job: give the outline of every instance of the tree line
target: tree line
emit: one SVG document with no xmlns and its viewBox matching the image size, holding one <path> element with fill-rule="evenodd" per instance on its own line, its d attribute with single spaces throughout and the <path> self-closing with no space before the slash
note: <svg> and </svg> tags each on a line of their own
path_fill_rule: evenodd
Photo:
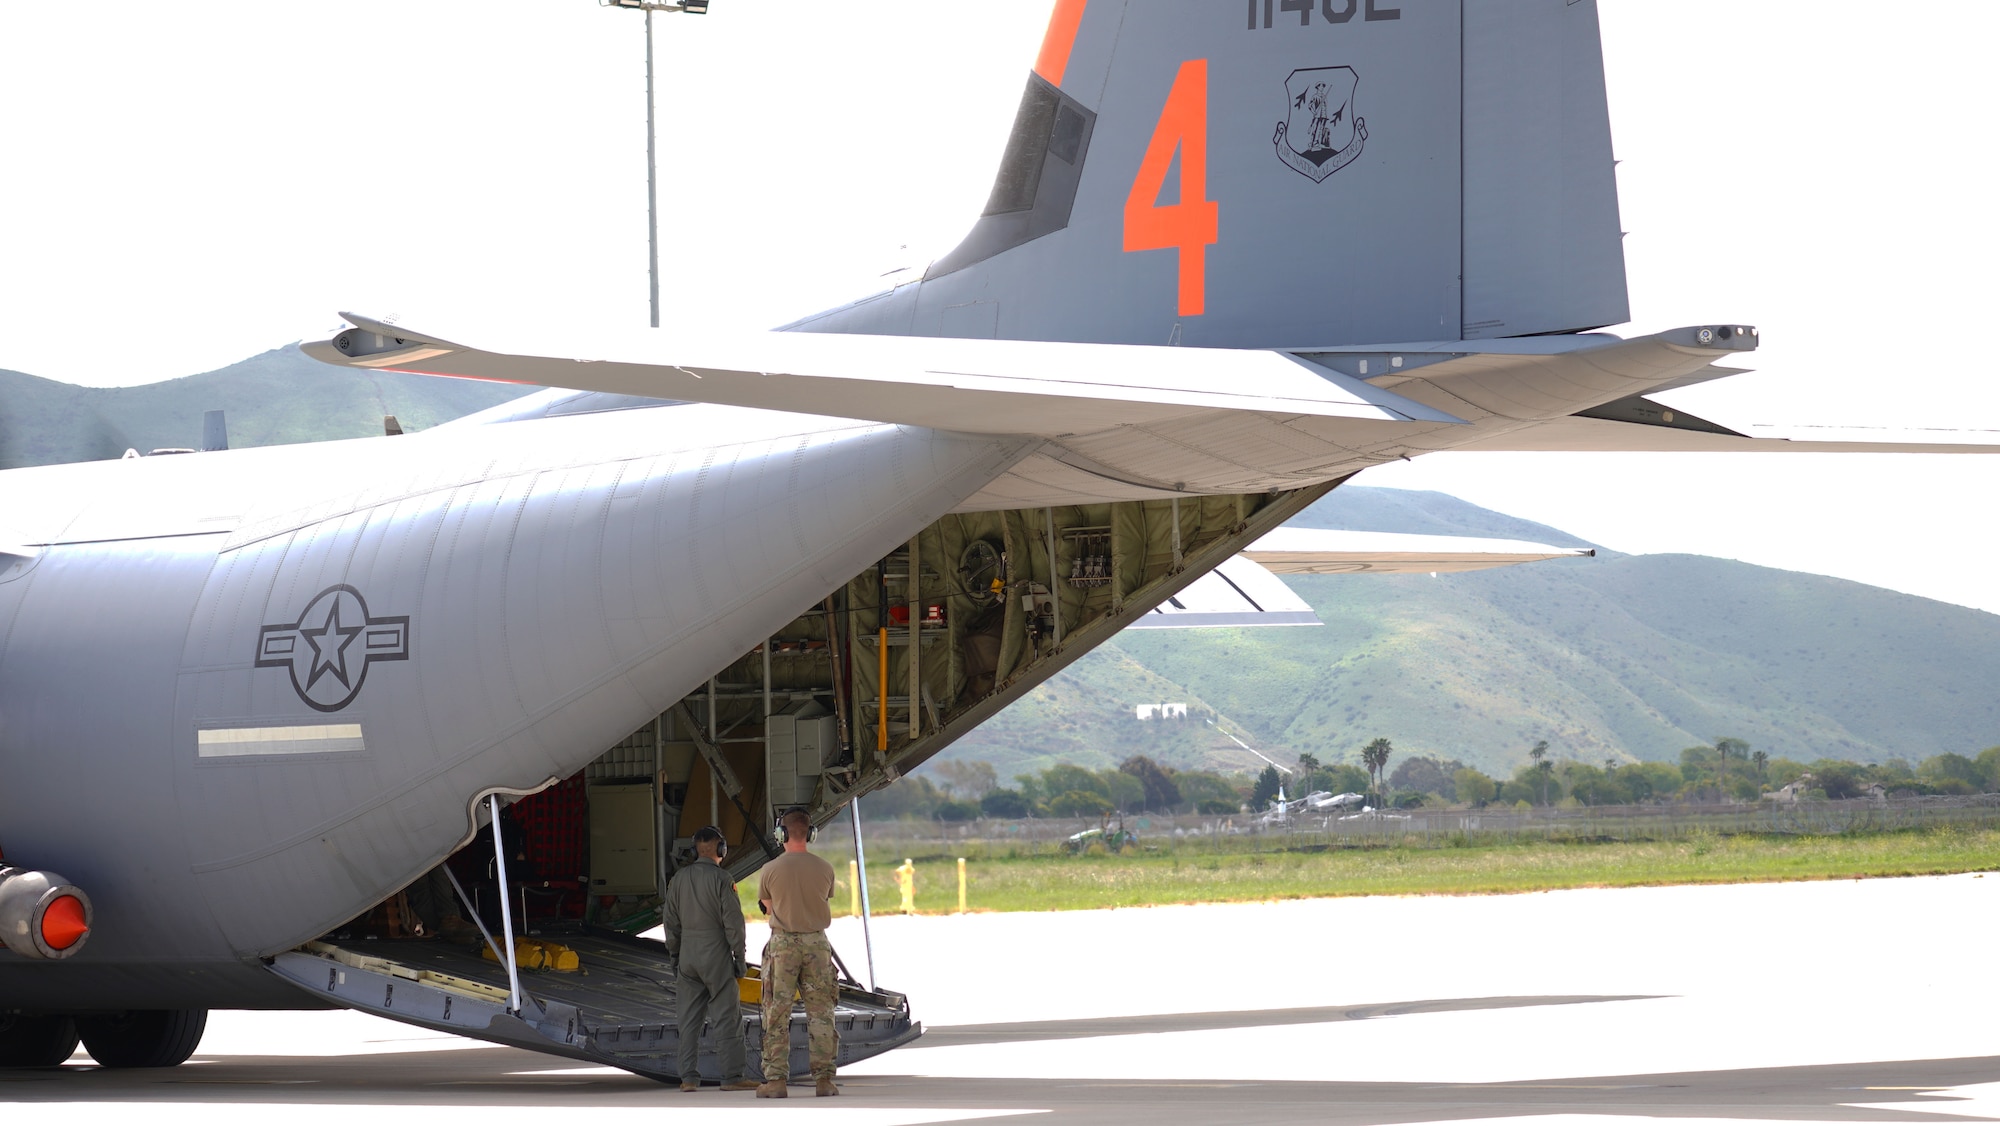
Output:
<svg viewBox="0 0 2000 1126">
<path fill-rule="evenodd" d="M 869 796 L 863 807 L 865 817 L 886 819 L 904 817 L 964 822 L 975 818 L 1016 819 L 1028 817 L 1085 818 L 1121 813 L 1199 813 L 1223 816 L 1240 812 L 1249 796 L 1249 779 L 1210 771 L 1178 771 L 1137 754 L 1115 768 L 1095 771 L 1071 764 L 1059 764 L 1040 771 L 1015 776 L 1012 786 L 1000 786 L 994 766 L 984 761 L 938 763 L 928 768 L 940 781 L 921 775 L 910 775 L 888 789 Z"/>
<path fill-rule="evenodd" d="M 1315 792 L 1361 793 L 1377 808 L 1589 806 L 1670 802 L 1754 801 L 1789 784 L 1806 801 L 1868 796 L 2000 793 L 2000 745 L 1969 757 L 1951 752 L 1935 755 L 1914 764 L 1902 759 L 1866 764 L 1823 758 L 1808 762 L 1772 756 L 1735 737 L 1686 748 L 1676 762 L 1605 759 L 1600 765 L 1566 757 L 1543 740 L 1524 751 L 1524 761 L 1508 776 L 1497 778 L 1460 761 L 1431 755 L 1404 756 L 1389 770 L 1395 751 L 1388 738 L 1376 738 L 1356 752 L 1359 763 L 1330 761 L 1303 752 L 1289 772 L 1268 765 L 1256 775 L 1176 770 L 1143 755 L 1130 756 L 1113 769 L 1095 770 L 1065 763 L 1014 777 L 1012 786 L 1002 786 L 991 763 L 946 761 L 927 768 L 936 778 L 916 774 L 868 797 L 862 808 L 870 819 L 910 818 L 959 822 L 982 818 L 1087 818 L 1140 813 L 1229 815 L 1262 812 L 1281 793 L 1293 799 Z"/>
<path fill-rule="evenodd" d="M 1756 801 L 1791 784 L 1797 797 L 1807 800 L 1844 799 L 1870 795 L 1960 795 L 2000 792 L 2000 745 L 1970 757 L 1954 753 L 1936 754 L 1914 765 L 1903 758 L 1867 764 L 1824 758 L 1808 762 L 1771 756 L 1738 738 L 1721 738 L 1713 744 L 1685 748 L 1674 762 L 1637 762 L 1608 758 L 1600 765 L 1559 756 L 1543 740 L 1527 751 L 1524 762 L 1508 777 L 1498 779 L 1458 761 L 1425 756 L 1406 758 L 1388 778 L 1382 804 L 1405 808 L 1428 805 L 1489 806 L 1618 805 L 1666 802 Z"/>
</svg>

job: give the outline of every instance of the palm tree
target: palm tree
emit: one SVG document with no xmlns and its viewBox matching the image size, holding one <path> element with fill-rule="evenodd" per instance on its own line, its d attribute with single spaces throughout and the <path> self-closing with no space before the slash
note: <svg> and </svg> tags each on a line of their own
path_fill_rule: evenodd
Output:
<svg viewBox="0 0 2000 1126">
<path fill-rule="evenodd" d="M 1547 790 L 1549 778 L 1553 769 L 1553 763 L 1547 759 L 1549 745 L 1546 740 L 1540 740 L 1528 753 L 1533 767 L 1542 775 L 1541 786 L 1542 805 L 1547 805 Z"/>
<path fill-rule="evenodd" d="M 1364 766 L 1369 770 L 1372 784 L 1379 799 L 1382 786 L 1381 777 L 1392 752 L 1392 747 L 1389 739 L 1377 737 L 1364 747 L 1362 754 Z"/>
<path fill-rule="evenodd" d="M 1765 777 L 1769 755 L 1765 752 L 1760 750 L 1752 753 L 1750 759 L 1761 778 Z"/>
<path fill-rule="evenodd" d="M 1740 759 L 1748 758 L 1749 744 L 1741 739 L 1731 738 L 1720 738 L 1716 740 L 1720 779 L 1719 784 L 1723 800 L 1727 800 L 1727 761 L 1732 755 Z"/>
</svg>

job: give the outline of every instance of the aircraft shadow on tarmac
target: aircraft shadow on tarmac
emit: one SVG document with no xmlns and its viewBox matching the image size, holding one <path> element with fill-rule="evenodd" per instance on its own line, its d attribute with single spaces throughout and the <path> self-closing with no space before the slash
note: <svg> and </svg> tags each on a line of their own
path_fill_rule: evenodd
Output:
<svg viewBox="0 0 2000 1126">
<path fill-rule="evenodd" d="M 1069 1039 L 1103 1036 L 1270 1027 L 1366 1020 L 1390 1016 L 1657 999 L 1649 995 L 1579 995 L 1442 999 L 1354 1006 L 1327 1006 L 1284 1009 L 1171 1014 L 958 1026 L 929 1027 L 919 1043 L 925 1047 L 960 1046 Z"/>
<path fill-rule="evenodd" d="M 1995 1121 L 1981 1114 L 1952 1114 L 1954 1100 L 1925 1093 L 2000 1080 L 2000 1056 L 1489 1083 L 1254 1081 L 1214 1078 L 1177 1081 L 869 1076 L 842 1079 L 847 1104 L 888 1108 L 1049 1110 L 1051 1123 L 1145 1120 L 1151 1126 L 1181 1123 L 1288 1123 L 1307 1120 L 1367 1126 L 1561 1114 L 1780 1121 L 1903 1122 Z M 717 1107 L 742 1099 L 712 1090 L 689 1096 L 643 1077 L 500 1046 L 344 1056 L 226 1056 L 198 1053 L 195 1062 L 176 1069 L 105 1071 L 81 1062 L 50 1069 L 0 1070 L 0 1105 L 44 1102 L 141 1102 L 492 1107 L 633 1108 Z M 1240 1012 L 1178 1014 L 936 1028 L 920 1044 L 962 1046 L 1164 1032 L 1237 1029 L 1373 1019 L 1386 1016 L 1646 999 L 1621 995 L 1479 998 Z"/>
</svg>

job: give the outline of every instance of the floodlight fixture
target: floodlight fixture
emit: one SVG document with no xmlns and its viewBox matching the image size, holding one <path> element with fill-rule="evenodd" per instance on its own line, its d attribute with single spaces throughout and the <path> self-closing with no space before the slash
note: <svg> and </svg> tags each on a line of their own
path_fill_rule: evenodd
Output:
<svg viewBox="0 0 2000 1126">
<path fill-rule="evenodd" d="M 683 0 L 679 3 L 661 3 L 654 0 L 599 0 L 600 6 L 609 6 L 653 12 L 683 12 L 691 14 L 706 14 L 709 7 L 709 0 Z"/>
<path fill-rule="evenodd" d="M 643 11 L 645 15 L 644 26 L 645 45 L 648 243 L 650 304 L 650 324 L 658 329 L 660 321 L 658 226 L 657 214 L 655 100 L 652 19 L 655 12 L 707 15 L 710 0 L 681 0 L 677 3 L 665 3 L 654 0 L 599 0 L 599 6 Z"/>
</svg>

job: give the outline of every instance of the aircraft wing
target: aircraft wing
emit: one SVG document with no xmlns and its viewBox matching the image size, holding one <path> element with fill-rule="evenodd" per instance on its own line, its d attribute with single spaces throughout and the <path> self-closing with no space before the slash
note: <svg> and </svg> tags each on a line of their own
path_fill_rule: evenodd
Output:
<svg viewBox="0 0 2000 1126">
<path fill-rule="evenodd" d="M 308 355 L 341 366 L 396 370 L 916 425 L 954 431 L 1055 437 L 1211 414 L 1240 412 L 1387 422 L 1457 423 L 1453 416 L 1352 377 L 1276 351 L 777 332 L 700 339 L 664 334 L 593 334 L 587 342 L 525 339 L 473 347 L 344 312 L 354 327 L 327 341 L 303 345 Z"/>
<path fill-rule="evenodd" d="M 1174 595 L 1126 628 L 1207 628 L 1322 624 L 1313 609 L 1277 576 L 1281 574 L 1390 573 L 1460 572 L 1550 559 L 1594 556 L 1594 549 L 1570 549 L 1519 541 L 1459 537 L 1280 527 Z"/>
</svg>

